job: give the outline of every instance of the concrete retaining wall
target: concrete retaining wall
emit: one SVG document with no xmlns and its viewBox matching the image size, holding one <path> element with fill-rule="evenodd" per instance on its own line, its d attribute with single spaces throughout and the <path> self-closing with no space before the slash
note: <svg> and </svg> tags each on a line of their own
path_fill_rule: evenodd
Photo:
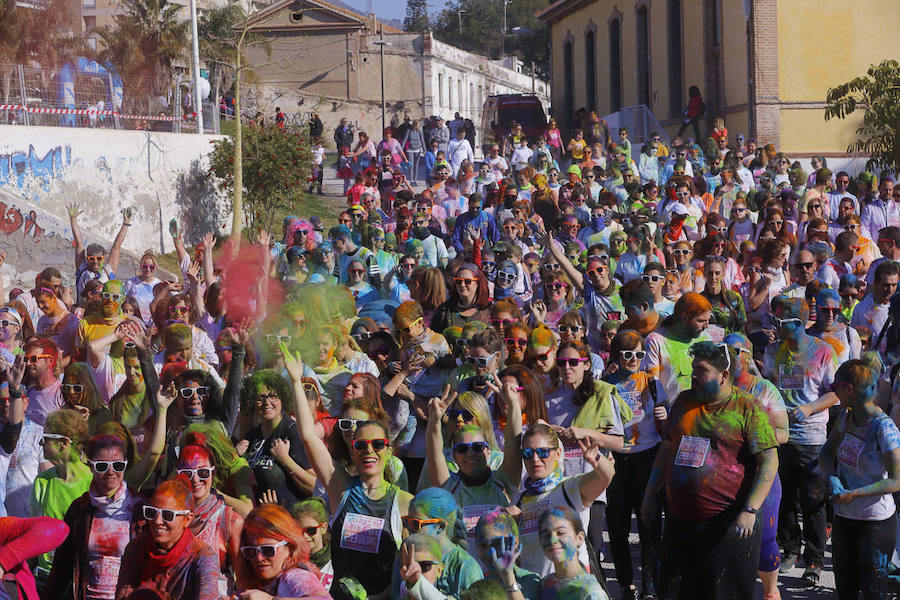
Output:
<svg viewBox="0 0 900 600">
<path fill-rule="evenodd" d="M 8 289 L 14 285 L 32 288 L 35 274 L 45 266 L 55 266 L 63 272 L 65 281 L 71 284 L 74 271 L 74 254 L 67 210 L 67 204 L 78 203 L 84 212 L 79 221 L 86 243 L 98 242 L 108 249 L 122 222 L 121 210 L 130 207 L 133 212 L 133 225 L 125 242 L 119 277 L 128 278 L 135 273 L 135 258 L 149 248 L 157 252 L 168 252 L 173 249 L 168 230 L 169 219 L 176 218 L 184 226 L 188 243 L 195 241 L 211 228 L 220 227 L 225 217 L 221 201 L 205 174 L 208 167 L 207 156 L 218 136 L 72 128 L 11 126 L 0 126 L 0 249 L 8 254 L 2 273 Z"/>
</svg>

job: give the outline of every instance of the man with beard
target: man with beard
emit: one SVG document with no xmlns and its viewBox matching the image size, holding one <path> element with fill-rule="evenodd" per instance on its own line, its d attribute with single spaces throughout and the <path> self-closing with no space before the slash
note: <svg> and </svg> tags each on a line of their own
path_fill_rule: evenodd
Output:
<svg viewBox="0 0 900 600">
<path fill-rule="evenodd" d="M 122 308 L 125 298 L 123 282 L 117 280 L 110 280 L 103 284 L 101 292 L 99 305 L 92 300 L 86 307 L 84 319 L 79 323 L 76 339 L 76 356 L 78 360 L 84 360 L 86 353 L 86 346 L 88 342 L 112 334 L 124 318 Z M 117 373 L 124 373 L 124 367 L 122 363 L 122 345 L 111 348 L 111 356 Z"/>
<path fill-rule="evenodd" d="M 28 400 L 25 417 L 43 427 L 45 418 L 48 414 L 63 407 L 63 398 L 61 392 L 61 382 L 54 372 L 58 360 L 59 352 L 58 348 L 54 342 L 47 338 L 32 338 L 26 344 L 24 350 L 26 393 Z"/>
<path fill-rule="evenodd" d="M 693 361 L 690 388 L 676 398 L 667 421 L 667 434 L 660 446 L 644 498 L 641 513 L 648 525 L 654 526 L 652 515 L 657 514 L 658 493 L 665 489 L 667 506 L 659 596 L 664 598 L 675 576 L 681 575 L 680 597 L 716 599 L 748 599 L 753 598 L 762 531 L 756 518 L 778 471 L 777 441 L 764 409 L 754 398 L 732 385 L 734 368 L 737 359 L 726 345 L 701 341 L 690 348 Z"/>
</svg>

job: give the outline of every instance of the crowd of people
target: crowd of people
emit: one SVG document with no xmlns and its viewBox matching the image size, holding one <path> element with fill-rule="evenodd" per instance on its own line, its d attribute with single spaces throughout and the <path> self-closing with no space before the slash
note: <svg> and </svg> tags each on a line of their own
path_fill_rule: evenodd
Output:
<svg viewBox="0 0 900 600">
<path fill-rule="evenodd" d="M 884 598 L 889 574 L 899 564 L 894 493 L 900 491 L 898 350 L 900 302 L 893 300 L 900 275 L 900 189 L 889 174 L 833 172 L 816 156 L 811 174 L 774 147 L 729 134 L 720 120 L 706 141 L 650 135 L 636 156 L 627 129 L 612 132 L 595 114 L 586 114 L 569 135 L 550 120 L 545 136 L 531 141 L 515 126 L 477 163 L 463 125 L 441 142 L 412 122 L 399 139 L 387 129 L 378 161 L 335 133 L 349 176 L 346 210 L 327 228 L 319 216 L 284 218 L 280 239 L 264 231 L 252 242 L 206 236 L 190 250 L 176 221 L 169 225 L 181 273 L 165 274 L 149 250 L 132 278 L 120 271 L 120 249 L 132 224 L 129 210 L 111 249 L 83 242 L 77 205 L 69 208 L 76 253 L 74 286 L 52 267 L 39 271 L 33 290 L 13 290 L 0 310 L 0 588 L 0 598 L 138 599 L 411 598 L 415 600 L 604 600 L 610 597 L 600 559 L 610 560 L 623 598 L 751 598 L 760 586 L 766 600 L 779 599 L 779 573 L 802 565 L 804 587 L 819 586 L 829 536 L 838 598 Z M 423 157 L 417 176 L 404 173 L 412 136 Z M 641 552 L 635 565 L 628 547 L 634 516 Z"/>
</svg>

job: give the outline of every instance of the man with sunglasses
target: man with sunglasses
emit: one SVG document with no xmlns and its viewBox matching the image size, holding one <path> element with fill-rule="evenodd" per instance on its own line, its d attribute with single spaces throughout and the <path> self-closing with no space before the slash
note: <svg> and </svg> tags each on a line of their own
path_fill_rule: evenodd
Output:
<svg viewBox="0 0 900 600">
<path fill-rule="evenodd" d="M 809 307 L 804 299 L 779 296 L 773 300 L 773 318 L 780 341 L 768 345 L 765 350 L 762 373 L 781 390 L 789 416 L 789 442 L 779 447 L 779 473 L 783 487 L 778 536 L 783 552 L 781 571 L 786 572 L 795 566 L 801 552 L 801 527 L 799 519 L 802 514 L 802 539 L 806 541 L 803 556 L 806 569 L 800 584 L 812 588 L 818 583 L 823 563 L 826 541 L 826 522 L 825 503 L 827 483 L 816 467 L 820 450 L 826 440 L 826 427 L 829 417 L 828 409 L 839 401 L 830 390 L 838 365 L 837 355 L 829 343 L 807 334 L 806 327 L 809 317 Z M 799 501 L 801 515 L 795 511 Z"/>
<path fill-rule="evenodd" d="M 87 280 L 94 279 L 99 279 L 102 283 L 114 278 L 119 266 L 121 248 L 131 224 L 131 209 L 122 210 L 123 222 L 110 250 L 108 257 L 103 247 L 98 244 L 90 244 L 85 248 L 82 234 L 78 222 L 78 217 L 83 213 L 78 204 L 74 203 L 68 206 L 70 221 L 75 247 L 76 287 L 76 292 L 79 296 Z"/>
<path fill-rule="evenodd" d="M 123 282 L 116 280 L 111 280 L 104 283 L 100 294 L 101 302 L 99 310 L 88 313 L 79 324 L 76 339 L 76 360 L 84 360 L 86 356 L 86 345 L 93 340 L 102 338 L 113 333 L 125 317 L 121 307 L 125 299 Z M 122 362 L 122 346 L 113 347 L 111 354 L 117 373 L 124 373 L 124 366 Z"/>
<path fill-rule="evenodd" d="M 351 261 L 356 260 L 364 262 L 368 269 L 370 278 L 375 274 L 380 275 L 377 262 L 372 252 L 366 247 L 357 245 L 353 240 L 353 236 L 349 227 L 345 223 L 329 229 L 329 234 L 337 259 L 334 275 L 338 277 L 340 283 L 345 284 L 349 281 L 349 269 Z"/>
<path fill-rule="evenodd" d="M 12 363 L 15 359 L 15 354 L 20 353 L 21 341 L 22 319 L 18 310 L 11 306 L 4 306 L 0 308 L 0 357 L 8 362 Z M 77 318 L 74 323 L 77 327 Z"/>
<path fill-rule="evenodd" d="M 54 374 L 59 354 L 58 348 L 54 342 L 47 338 L 32 338 L 25 343 L 23 360 L 25 367 L 24 379 L 28 401 L 26 409 L 26 417 L 37 424 L 43 426 L 46 416 L 52 412 L 63 407 L 64 403 L 61 391 L 61 380 Z"/>
<path fill-rule="evenodd" d="M 860 213 L 859 201 L 856 196 L 849 192 L 850 178 L 849 174 L 845 171 L 839 171 L 835 177 L 834 185 L 834 189 L 826 193 L 828 201 L 827 205 L 829 209 L 827 213 L 831 220 L 836 220 L 838 216 L 838 207 L 843 198 L 848 198 L 853 204 L 856 214 Z"/>
<path fill-rule="evenodd" d="M 32 292 L 43 314 L 36 324 L 35 333 L 39 335 L 45 335 L 53 339 L 62 351 L 63 367 L 67 366 L 74 355 L 76 350 L 76 340 L 79 327 L 79 319 L 67 310 L 65 305 L 56 295 L 53 291 L 42 287 Z M 4 313 L 0 309 L 0 335 L 6 329 L 4 316 L 10 317 L 9 323 L 12 324 L 18 315 L 13 316 L 11 312 Z"/>
</svg>

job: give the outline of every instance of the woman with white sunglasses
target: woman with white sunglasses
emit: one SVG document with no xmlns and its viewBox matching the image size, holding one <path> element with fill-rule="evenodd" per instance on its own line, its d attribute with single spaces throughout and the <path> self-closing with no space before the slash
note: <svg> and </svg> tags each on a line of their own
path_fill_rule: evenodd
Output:
<svg viewBox="0 0 900 600">
<path fill-rule="evenodd" d="M 240 538 L 240 554 L 236 564 L 239 575 L 239 587 L 243 590 L 239 597 L 248 600 L 271 600 L 280 598 L 327 599 L 331 598 L 320 581 L 318 570 L 310 561 L 310 547 L 298 522 L 283 507 L 273 504 L 264 504 L 251 511 L 244 523 Z"/>
<path fill-rule="evenodd" d="M 632 410 L 634 418 L 624 429 L 624 446 L 613 453 L 617 471 L 608 490 L 606 516 L 609 531 L 610 545 L 617 580 L 626 592 L 623 598 L 637 598 L 638 591 L 634 585 L 634 573 L 628 539 L 631 529 L 632 512 L 639 516 L 644 494 L 658 449 L 662 439 L 660 433 L 667 418 L 667 396 L 661 383 L 640 367 L 646 355 L 643 337 L 635 330 L 621 330 L 612 340 L 610 350 L 611 373 L 603 380 L 614 385 L 620 395 Z M 657 557 L 660 541 L 660 532 L 651 530 L 642 520 L 638 519 L 642 588 L 639 598 L 647 598 L 655 595 Z"/>
<path fill-rule="evenodd" d="M 176 468 L 177 474 L 186 477 L 190 482 L 195 505 L 194 518 L 190 525 L 192 533 L 217 553 L 220 569 L 218 583 L 220 596 L 231 596 L 234 590 L 233 570 L 239 551 L 241 530 L 244 520 L 242 516 L 226 504 L 224 497 L 214 486 L 217 473 L 217 466 L 214 453 L 208 445 L 206 437 L 202 433 L 188 432 L 184 439 L 184 444 L 180 451 Z M 220 474 L 220 481 L 224 479 L 224 474 Z"/>
<path fill-rule="evenodd" d="M 218 582 L 219 565 L 214 551 L 205 543 L 196 538 L 190 529 L 196 507 L 190 484 L 185 476 L 179 475 L 174 479 L 165 481 L 157 486 L 150 501 L 142 507 L 141 515 L 146 522 L 146 531 L 129 542 L 122 557 L 115 596 L 115 600 L 124 600 L 140 589 L 152 590 L 163 597 L 203 600 L 215 600 L 219 599 Z"/>
<path fill-rule="evenodd" d="M 75 600 L 84 600 L 90 598 L 108 598 L 114 596 L 122 556 L 131 536 L 132 512 L 136 499 L 124 480 L 127 466 L 125 442 L 114 435 L 97 435 L 87 443 L 85 454 L 93 477 L 88 491 L 71 503 L 64 519 L 69 528 L 69 534 L 64 543 L 55 551 L 52 569 L 44 591 L 46 597 L 60 598 L 72 591 Z"/>
</svg>

